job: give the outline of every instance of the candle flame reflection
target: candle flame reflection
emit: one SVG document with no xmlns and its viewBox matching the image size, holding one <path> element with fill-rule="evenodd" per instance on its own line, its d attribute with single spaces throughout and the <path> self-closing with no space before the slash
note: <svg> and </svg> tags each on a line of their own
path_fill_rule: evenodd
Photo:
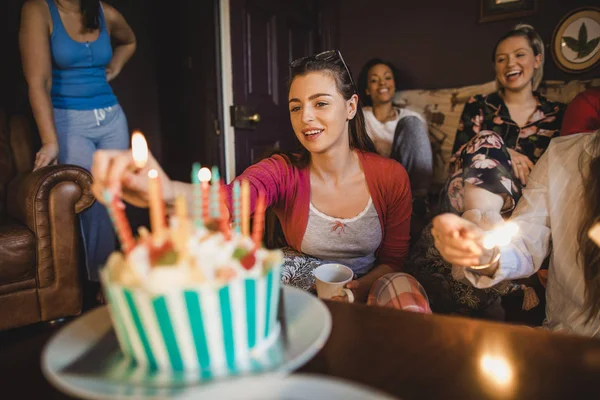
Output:
<svg viewBox="0 0 600 400">
<path fill-rule="evenodd" d="M 483 374 L 492 382 L 496 385 L 502 387 L 508 386 L 512 383 L 513 377 L 513 370 L 508 360 L 500 356 L 494 356 L 489 354 L 485 354 L 481 357 L 480 364 L 480 368 Z"/>
<path fill-rule="evenodd" d="M 155 169 L 151 169 L 148 173 L 148 177 L 153 179 L 158 177 L 158 173 Z"/>
<path fill-rule="evenodd" d="M 483 241 L 483 246 L 487 249 L 491 249 L 497 246 L 505 246 L 509 244 L 514 236 L 518 235 L 519 229 L 517 224 L 513 222 L 508 222 L 498 227 L 493 229 L 485 234 Z"/>
<path fill-rule="evenodd" d="M 135 166 L 140 169 L 146 165 L 148 158 L 148 146 L 143 134 L 139 131 L 135 131 L 132 136 L 132 153 L 134 161 Z"/>
</svg>

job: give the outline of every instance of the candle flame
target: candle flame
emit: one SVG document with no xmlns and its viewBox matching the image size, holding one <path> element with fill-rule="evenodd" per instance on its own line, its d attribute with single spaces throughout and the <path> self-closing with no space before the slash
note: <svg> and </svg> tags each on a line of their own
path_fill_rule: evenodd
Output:
<svg viewBox="0 0 600 400">
<path fill-rule="evenodd" d="M 202 182 L 207 182 L 211 180 L 212 175 L 210 169 L 204 167 L 200 169 L 198 173 L 198 179 Z"/>
<path fill-rule="evenodd" d="M 152 179 L 154 179 L 158 177 L 158 173 L 155 169 L 151 169 L 148 173 L 148 177 Z"/>
<path fill-rule="evenodd" d="M 518 225 L 513 222 L 508 222 L 486 233 L 483 240 L 483 247 L 487 249 L 491 249 L 497 246 L 505 246 L 509 244 L 514 236 L 518 233 L 519 229 Z"/>
<path fill-rule="evenodd" d="M 132 152 L 135 166 L 140 169 L 146 165 L 148 158 L 148 146 L 143 134 L 139 131 L 135 131 L 132 136 L 131 143 L 132 141 Z"/>
</svg>

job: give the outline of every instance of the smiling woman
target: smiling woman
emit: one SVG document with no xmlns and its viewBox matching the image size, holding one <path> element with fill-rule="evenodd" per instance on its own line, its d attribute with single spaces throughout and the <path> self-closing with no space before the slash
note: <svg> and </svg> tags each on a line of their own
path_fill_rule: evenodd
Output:
<svg viewBox="0 0 600 400">
<path fill-rule="evenodd" d="M 364 111 L 367 131 L 380 155 L 391 158 L 401 163 L 407 170 L 410 179 L 413 196 L 420 201 L 425 201 L 431 181 L 433 170 L 433 163 L 431 146 L 425 121 L 420 114 L 405 108 L 400 108 L 393 105 L 393 99 L 397 89 L 398 77 L 397 68 L 390 62 L 377 58 L 373 58 L 364 65 L 359 76 L 359 93 L 362 103 L 366 105 Z"/>
<path fill-rule="evenodd" d="M 317 263 L 340 263 L 352 268 L 355 278 L 345 286 L 352 291 L 357 302 L 430 312 L 424 291 L 415 279 L 401 272 L 408 251 L 411 210 L 411 196 L 407 173 L 400 164 L 376 154 L 372 141 L 366 133 L 362 112 L 352 77 L 339 52 L 335 50 L 296 60 L 291 65 L 292 74 L 289 87 L 289 108 L 292 127 L 302 146 L 298 151 L 290 154 L 276 154 L 246 169 L 236 180 L 249 182 L 250 212 L 254 211 L 259 193 L 263 193 L 267 207 L 271 207 L 280 221 L 286 241 L 295 257 L 309 256 Z M 121 186 L 125 200 L 146 198 L 147 175 L 132 170 L 133 160 L 129 152 L 99 152 L 95 155 L 93 172 L 96 179 L 95 191 L 99 200 L 102 188 Z M 178 196 L 186 197 L 190 206 L 194 202 L 190 184 L 171 181 L 150 154 L 148 166 L 158 171 L 163 185 L 163 196 L 171 205 Z M 227 204 L 230 211 L 233 183 L 225 186 L 229 196 Z"/>
<path fill-rule="evenodd" d="M 558 136 L 564 111 L 564 104 L 548 101 L 536 91 L 543 75 L 544 47 L 542 40 L 530 25 L 518 25 L 502 36 L 493 47 L 492 56 L 498 91 L 487 96 L 477 95 L 468 100 L 463 112 L 455 140 L 448 179 L 441 195 L 441 211 L 462 215 L 476 223 L 486 230 L 490 230 L 513 212 L 522 190 L 527 185 L 530 172 L 546 150 L 552 138 Z M 463 277 L 462 272 L 443 260 L 433 245 L 434 239 L 426 228 L 411 262 L 411 267 L 430 293 L 433 307 L 448 312 L 459 312 L 467 314 L 487 309 L 499 296 L 522 287 L 509 283 L 483 290 L 475 289 L 461 281 Z"/>
</svg>

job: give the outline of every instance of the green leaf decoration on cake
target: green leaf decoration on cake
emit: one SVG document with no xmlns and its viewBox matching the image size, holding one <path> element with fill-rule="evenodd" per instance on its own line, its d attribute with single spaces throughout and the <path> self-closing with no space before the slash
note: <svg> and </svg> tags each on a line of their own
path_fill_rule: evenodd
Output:
<svg viewBox="0 0 600 400">
<path fill-rule="evenodd" d="M 567 36 L 563 36 L 562 39 L 563 43 L 565 43 L 568 48 L 577 53 L 576 59 L 584 58 L 590 54 L 597 46 L 600 41 L 600 37 L 598 37 L 588 41 L 588 33 L 587 28 L 585 23 L 582 23 L 579 29 L 578 38 L 575 38 Z"/>
<path fill-rule="evenodd" d="M 233 258 L 237 260 L 240 260 L 246 256 L 249 252 L 250 251 L 242 247 L 239 247 L 235 249 L 232 255 Z"/>
<path fill-rule="evenodd" d="M 178 256 L 176 251 L 174 250 L 169 250 L 159 255 L 155 262 L 155 265 L 159 266 L 160 265 L 175 265 L 177 262 Z"/>
</svg>

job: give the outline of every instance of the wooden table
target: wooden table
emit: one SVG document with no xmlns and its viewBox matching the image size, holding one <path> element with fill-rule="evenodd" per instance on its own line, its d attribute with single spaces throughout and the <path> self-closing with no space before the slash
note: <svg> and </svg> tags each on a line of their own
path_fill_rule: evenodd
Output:
<svg viewBox="0 0 600 400">
<path fill-rule="evenodd" d="M 372 386 L 404 399 L 437 399 L 441 398 L 480 399 L 504 399 L 600 398 L 598 382 L 600 378 L 600 341 L 572 336 L 553 334 L 537 329 L 452 317 L 416 314 L 387 309 L 328 302 L 334 325 L 330 337 L 322 352 L 297 372 L 331 375 Z M 70 398 L 55 390 L 41 374 L 39 358 L 44 345 L 58 327 L 43 325 L 0 333 L 0 397 L 10 399 L 15 398 L 66 399 Z"/>
</svg>

